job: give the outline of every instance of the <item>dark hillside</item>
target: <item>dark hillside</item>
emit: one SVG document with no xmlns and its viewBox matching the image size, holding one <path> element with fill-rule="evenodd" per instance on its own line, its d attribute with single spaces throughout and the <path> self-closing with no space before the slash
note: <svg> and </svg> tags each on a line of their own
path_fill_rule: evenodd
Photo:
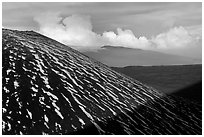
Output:
<svg viewBox="0 0 204 137">
<path fill-rule="evenodd" d="M 185 102 L 187 100 L 170 97 L 124 75 L 119 73 L 100 63 L 60 43 L 42 35 L 32 31 L 18 31 L 3 29 L 2 44 L 2 133 L 7 135 L 30 134 L 99 134 L 202 134 L 201 106 L 192 102 Z"/>
</svg>

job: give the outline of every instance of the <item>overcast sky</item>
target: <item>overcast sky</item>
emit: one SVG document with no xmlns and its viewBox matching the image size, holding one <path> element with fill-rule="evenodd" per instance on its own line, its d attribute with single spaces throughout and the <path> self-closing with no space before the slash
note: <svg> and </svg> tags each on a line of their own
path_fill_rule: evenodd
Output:
<svg viewBox="0 0 204 137">
<path fill-rule="evenodd" d="M 70 45 L 75 48 L 80 50 L 89 49 L 97 49 L 104 45 L 121 46 L 144 49 L 147 50 L 154 50 L 167 53 L 180 55 L 202 59 L 202 15 L 202 3 L 157 3 L 140 3 L 136 2 L 132 3 L 117 3 L 112 3 L 2 3 L 2 19 L 3 27 L 7 28 L 23 30 L 34 30 L 53 38 L 65 44 Z"/>
</svg>

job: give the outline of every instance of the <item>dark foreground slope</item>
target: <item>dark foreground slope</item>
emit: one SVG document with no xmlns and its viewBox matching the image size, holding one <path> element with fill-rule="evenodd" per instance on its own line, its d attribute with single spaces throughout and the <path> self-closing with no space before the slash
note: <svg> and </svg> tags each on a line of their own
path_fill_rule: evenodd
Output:
<svg viewBox="0 0 204 137">
<path fill-rule="evenodd" d="M 201 112 L 201 106 L 181 99 L 171 97 L 156 91 L 144 85 L 139 82 L 114 71 L 101 63 L 95 61 L 68 47 L 42 35 L 31 31 L 16 31 L 3 29 L 2 48 L 2 117 L 2 128 L 3 134 L 201 134 Z"/>
<path fill-rule="evenodd" d="M 138 80 L 163 92 L 168 94 L 172 94 L 180 96 L 200 102 L 201 105 L 202 103 L 202 67 L 201 63 L 196 65 L 185 65 L 157 66 L 129 66 L 121 68 L 113 67 L 113 69 L 119 72 Z"/>
</svg>

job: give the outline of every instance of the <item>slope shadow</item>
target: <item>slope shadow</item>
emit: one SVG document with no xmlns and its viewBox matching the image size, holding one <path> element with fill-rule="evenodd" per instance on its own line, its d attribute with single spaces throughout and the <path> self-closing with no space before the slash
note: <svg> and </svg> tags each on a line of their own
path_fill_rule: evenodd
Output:
<svg viewBox="0 0 204 137">
<path fill-rule="evenodd" d="M 179 135 L 177 134 L 184 135 L 192 135 L 197 134 L 202 135 L 202 107 L 194 102 L 190 102 L 182 98 L 178 97 L 171 96 L 167 95 L 169 96 L 153 101 L 155 102 L 147 102 L 147 104 L 141 104 L 141 106 L 137 108 L 132 109 L 132 111 L 127 111 L 120 114 L 116 116 L 106 119 L 106 122 L 102 122 L 98 121 L 97 123 L 102 130 L 97 132 L 95 125 L 91 125 L 83 129 L 76 132 L 70 133 L 71 134 L 89 135 L 100 134 L 114 134 L 118 135 L 131 134 L 139 135 L 143 134 L 150 135 Z"/>
<path fill-rule="evenodd" d="M 173 93 L 170 95 L 178 96 L 194 101 L 198 102 L 198 103 L 202 104 L 202 81 L 200 81 L 198 82 L 193 84 L 189 86 L 174 92 L 175 93 Z"/>
</svg>

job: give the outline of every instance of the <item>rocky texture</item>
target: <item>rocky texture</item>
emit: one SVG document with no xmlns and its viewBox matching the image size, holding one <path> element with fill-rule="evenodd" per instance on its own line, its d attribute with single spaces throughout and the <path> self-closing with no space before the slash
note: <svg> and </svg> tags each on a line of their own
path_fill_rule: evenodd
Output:
<svg viewBox="0 0 204 137">
<path fill-rule="evenodd" d="M 2 115 L 3 122 L 2 125 L 3 134 L 201 134 L 201 107 L 193 103 L 186 102 L 186 100 L 169 97 L 139 82 L 114 71 L 108 67 L 60 43 L 42 35 L 32 31 L 16 31 L 3 29 L 2 48 Z"/>
</svg>

